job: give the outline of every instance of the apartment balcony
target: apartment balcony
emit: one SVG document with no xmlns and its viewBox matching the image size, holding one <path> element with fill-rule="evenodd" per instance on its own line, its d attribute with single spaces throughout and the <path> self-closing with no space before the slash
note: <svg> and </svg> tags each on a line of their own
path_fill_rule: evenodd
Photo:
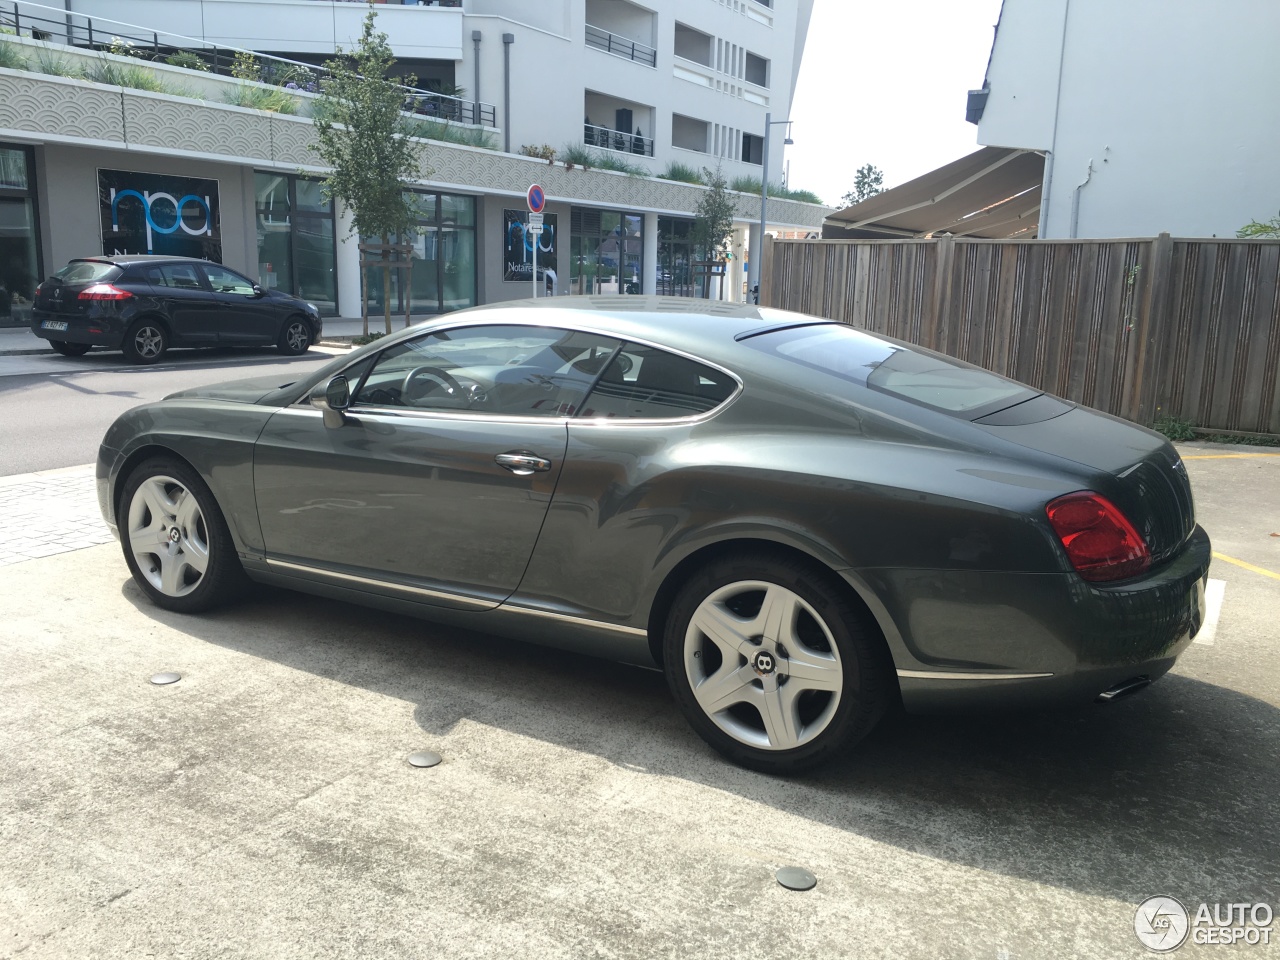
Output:
<svg viewBox="0 0 1280 960">
<path fill-rule="evenodd" d="M 628 134 L 605 127 L 584 123 L 583 143 L 587 146 L 636 155 L 652 157 L 654 149 L 654 140 L 637 134 Z"/>
<path fill-rule="evenodd" d="M 586 24 L 586 45 L 602 51 L 652 67 L 656 67 L 656 49 L 594 26 Z"/>
</svg>

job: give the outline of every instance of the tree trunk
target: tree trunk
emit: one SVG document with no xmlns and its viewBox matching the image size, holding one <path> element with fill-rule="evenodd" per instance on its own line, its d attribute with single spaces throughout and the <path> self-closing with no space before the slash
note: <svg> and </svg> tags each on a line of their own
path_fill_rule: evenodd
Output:
<svg viewBox="0 0 1280 960">
<path fill-rule="evenodd" d="M 391 324 L 391 309 L 390 305 L 391 287 L 391 251 L 385 248 L 390 243 L 388 234 L 383 234 L 382 241 L 384 249 L 382 253 L 384 262 L 383 275 L 384 309 L 385 333 L 389 335 L 392 331 Z"/>
</svg>

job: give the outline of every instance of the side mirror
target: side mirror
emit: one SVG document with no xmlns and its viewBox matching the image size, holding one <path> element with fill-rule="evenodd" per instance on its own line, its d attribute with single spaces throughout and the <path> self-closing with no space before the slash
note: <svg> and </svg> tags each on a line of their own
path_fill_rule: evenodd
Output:
<svg viewBox="0 0 1280 960">
<path fill-rule="evenodd" d="M 309 402 L 313 407 L 322 411 L 325 426 L 331 428 L 339 428 L 347 421 L 343 413 L 350 405 L 350 389 L 346 376 L 338 375 L 328 381 L 317 385 L 309 394 Z"/>
<path fill-rule="evenodd" d="M 252 288 L 253 292 L 253 296 L 257 298 L 264 296 L 264 292 L 262 288 L 259 284 L 254 284 Z"/>
</svg>

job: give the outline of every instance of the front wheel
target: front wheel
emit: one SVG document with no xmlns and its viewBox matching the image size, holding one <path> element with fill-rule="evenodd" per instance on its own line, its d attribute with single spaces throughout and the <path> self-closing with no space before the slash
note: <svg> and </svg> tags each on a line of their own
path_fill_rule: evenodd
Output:
<svg viewBox="0 0 1280 960">
<path fill-rule="evenodd" d="M 123 341 L 122 348 L 127 359 L 134 363 L 143 364 L 153 364 L 161 359 L 168 347 L 168 333 L 160 323 L 149 319 L 141 319 L 131 325 Z"/>
<path fill-rule="evenodd" d="M 60 355 L 71 357 L 81 356 L 88 352 L 90 348 L 90 344 L 73 343 L 55 340 L 48 341 L 52 349 Z"/>
<path fill-rule="evenodd" d="M 234 596 L 246 581 L 227 524 L 209 488 L 190 466 L 166 456 L 145 461 L 129 475 L 122 492 L 118 522 L 125 559 L 133 577 L 145 594 L 160 607 L 182 613 L 198 612 L 220 604 Z"/>
<path fill-rule="evenodd" d="M 287 355 L 298 355 L 307 351 L 311 344 L 312 336 L 310 327 L 302 318 L 294 317 L 287 320 L 281 332 L 277 346 L 280 352 Z"/>
<path fill-rule="evenodd" d="M 708 564 L 680 591 L 672 607 L 664 636 L 665 672 L 673 694 L 692 726 L 707 742 L 736 763 L 768 773 L 793 773 L 822 764 L 863 738 L 874 727 L 892 700 L 891 662 L 878 630 L 865 611 L 853 605 L 830 573 L 802 560 L 767 554 L 746 554 Z"/>
</svg>

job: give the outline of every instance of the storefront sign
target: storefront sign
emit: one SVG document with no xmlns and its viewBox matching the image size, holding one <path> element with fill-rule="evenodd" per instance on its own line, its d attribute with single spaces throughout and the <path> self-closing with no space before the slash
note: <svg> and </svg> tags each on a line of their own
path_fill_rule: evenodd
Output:
<svg viewBox="0 0 1280 960">
<path fill-rule="evenodd" d="M 504 213 L 504 228 L 503 277 L 504 281 L 530 283 L 533 279 L 532 273 L 535 249 L 539 276 L 546 269 L 556 270 L 557 262 L 557 214 L 542 213 L 543 225 L 541 235 L 536 235 L 528 229 L 529 211 L 506 209 Z"/>
<path fill-rule="evenodd" d="M 167 175 L 100 169 L 98 173 L 103 246 L 103 254 L 156 254 L 197 257 L 221 263 L 221 245 L 219 224 L 218 181 Z"/>
</svg>

